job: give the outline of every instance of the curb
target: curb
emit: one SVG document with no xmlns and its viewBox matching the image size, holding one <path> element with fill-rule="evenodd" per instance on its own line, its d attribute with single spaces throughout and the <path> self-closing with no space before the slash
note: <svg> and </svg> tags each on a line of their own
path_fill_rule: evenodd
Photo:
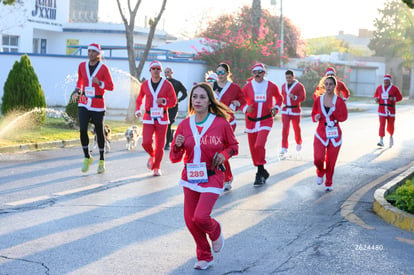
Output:
<svg viewBox="0 0 414 275">
<path fill-rule="evenodd" d="M 414 165 L 410 165 L 412 166 L 391 181 L 379 188 L 375 191 L 374 196 L 373 208 L 374 212 L 388 223 L 400 228 L 414 233 L 414 215 L 401 210 L 395 207 L 386 200 L 385 196 L 392 192 L 401 185 L 404 184 L 406 179 L 414 175 Z"/>
</svg>

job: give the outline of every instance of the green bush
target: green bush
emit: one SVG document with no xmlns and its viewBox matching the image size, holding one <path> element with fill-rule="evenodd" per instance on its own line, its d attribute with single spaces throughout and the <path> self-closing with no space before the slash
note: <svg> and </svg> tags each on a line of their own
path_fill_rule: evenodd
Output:
<svg viewBox="0 0 414 275">
<path fill-rule="evenodd" d="M 40 126 L 44 124 L 46 120 L 46 103 L 45 96 L 33 67 L 27 54 L 21 56 L 20 61 L 16 61 L 8 75 L 8 76 L 4 85 L 4 91 L 2 99 L 1 111 L 3 115 L 13 112 L 32 112 L 31 119 L 33 120 L 32 126 Z"/>
<path fill-rule="evenodd" d="M 386 195 L 386 199 L 398 208 L 404 211 L 414 214 L 414 177 L 409 180 L 406 180 L 405 184 L 400 186 L 392 193 L 387 196 Z"/>
<path fill-rule="evenodd" d="M 68 103 L 66 106 L 65 111 L 68 116 L 78 125 L 79 125 L 78 106 L 78 102 L 77 100 L 73 100 L 72 97 L 74 93 L 78 93 L 75 91 L 70 95 L 70 98 Z"/>
</svg>

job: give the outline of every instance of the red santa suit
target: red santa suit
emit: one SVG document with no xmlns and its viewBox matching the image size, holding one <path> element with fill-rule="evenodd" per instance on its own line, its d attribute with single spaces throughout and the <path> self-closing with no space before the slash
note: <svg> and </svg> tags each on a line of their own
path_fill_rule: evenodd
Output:
<svg viewBox="0 0 414 275">
<path fill-rule="evenodd" d="M 391 83 L 388 87 L 385 87 L 384 84 L 377 87 L 376 91 L 374 95 L 374 99 L 377 99 L 379 104 L 378 108 L 379 122 L 379 136 L 384 138 L 385 134 L 385 126 L 387 123 L 387 132 L 392 136 L 394 132 L 395 114 L 396 114 L 395 103 L 402 100 L 402 95 L 398 87 Z"/>
<path fill-rule="evenodd" d="M 326 174 L 326 179 L 325 186 L 332 186 L 332 181 L 335 165 L 342 142 L 342 132 L 339 123 L 344 121 L 347 119 L 348 113 L 346 105 L 343 99 L 334 94 L 333 105 L 328 111 L 323 102 L 325 94 L 321 96 L 318 97 L 313 106 L 312 113 L 312 120 L 319 123 L 318 124 L 314 138 L 314 164 L 316 167 L 317 176 L 321 178 Z M 322 115 L 318 121 L 316 121 L 315 117 L 318 114 Z"/>
<path fill-rule="evenodd" d="M 303 84 L 296 80 L 295 80 L 289 88 L 287 83 L 283 84 L 282 87 L 283 104 L 281 112 L 283 128 L 282 129 L 282 148 L 288 148 L 288 139 L 289 133 L 290 123 L 291 121 L 294 130 L 295 136 L 295 140 L 298 145 L 302 145 L 301 131 L 300 127 L 301 109 L 300 103 L 306 99 L 306 93 Z M 293 99 L 289 96 L 294 95 Z"/>
<path fill-rule="evenodd" d="M 245 85 L 242 90 L 247 104 L 241 106 L 242 111 L 245 113 L 246 128 L 245 132 L 248 133 L 249 145 L 250 150 L 254 166 L 266 164 L 265 155 L 265 146 L 267 138 L 273 124 L 273 119 L 271 111 L 272 108 L 280 109 L 283 99 L 276 84 L 266 79 L 259 83 L 254 79 L 253 79 Z M 254 107 L 254 111 L 250 113 L 246 113 L 247 109 L 250 106 Z M 275 99 L 275 106 L 273 103 L 273 99 Z"/>
<path fill-rule="evenodd" d="M 151 169 L 159 169 L 161 161 L 163 157 L 166 134 L 169 122 L 168 115 L 168 108 L 175 106 L 177 102 L 176 95 L 173 87 L 171 83 L 163 78 L 161 78 L 156 90 L 152 88 L 151 80 L 147 80 L 142 83 L 139 94 L 136 100 L 136 109 L 135 114 L 141 113 L 141 106 L 145 96 L 145 109 L 142 120 L 143 124 L 143 138 L 142 145 L 144 149 L 150 156 L 155 158 Z M 160 98 L 164 99 L 164 103 L 158 105 L 156 101 Z M 153 148 L 153 136 L 155 132 L 155 148 Z"/>
<path fill-rule="evenodd" d="M 222 88 L 220 92 L 217 90 L 214 91 L 217 99 L 218 100 L 226 105 L 234 111 L 240 109 L 231 102 L 238 101 L 240 106 L 245 104 L 244 94 L 239 86 L 229 81 L 227 81 L 226 85 Z M 233 177 L 230 165 L 228 161 L 224 161 L 224 165 L 226 169 L 225 174 L 225 182 L 230 182 Z M 236 128 L 236 121 L 235 117 L 232 112 L 230 117 L 229 122 L 232 128 L 234 132 Z M 214 88 L 218 85 L 216 81 Z"/>
<path fill-rule="evenodd" d="M 84 107 L 91 111 L 105 111 L 104 95 L 106 90 L 112 91 L 114 87 L 111 75 L 107 66 L 100 61 L 97 66 L 92 75 L 90 74 L 88 62 L 81 62 L 78 68 L 78 80 L 76 86 L 81 92 L 78 101 L 78 107 Z M 95 76 L 100 82 L 100 84 L 93 83 L 92 80 Z"/>
<path fill-rule="evenodd" d="M 228 121 L 223 118 L 210 113 L 204 123 L 200 125 L 196 124 L 194 115 L 182 121 L 177 128 L 170 152 L 170 160 L 174 163 L 180 162 L 184 158 L 184 167 L 179 184 L 183 186 L 184 194 L 184 216 L 186 224 L 196 243 L 197 247 L 197 259 L 200 261 L 204 260 L 209 262 L 213 260 L 211 249 L 207 236 L 213 241 L 217 240 L 221 233 L 221 228 L 218 222 L 210 216 L 215 203 L 219 196 L 223 192 L 224 180 L 224 173 L 216 167 L 212 167 L 213 158 L 216 153 L 222 153 L 227 160 L 232 156 L 238 154 L 238 142 Z M 177 135 L 182 135 L 185 137 L 183 145 L 178 148 L 174 145 Z"/>
</svg>

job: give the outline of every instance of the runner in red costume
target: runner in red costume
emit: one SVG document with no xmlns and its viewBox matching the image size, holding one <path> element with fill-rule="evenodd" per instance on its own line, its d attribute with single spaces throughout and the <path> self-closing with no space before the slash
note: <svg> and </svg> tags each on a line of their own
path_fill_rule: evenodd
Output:
<svg viewBox="0 0 414 275">
<path fill-rule="evenodd" d="M 166 134 L 169 122 L 168 115 L 168 108 L 176 106 L 177 101 L 175 92 L 171 83 L 166 79 L 161 77 L 162 66 L 159 61 L 154 61 L 150 63 L 149 68 L 151 74 L 151 78 L 143 82 L 141 86 L 140 91 L 136 100 L 136 109 L 135 114 L 137 117 L 141 117 L 141 106 L 145 97 L 145 109 L 142 121 L 143 123 L 143 138 L 142 145 L 144 149 L 150 156 L 147 165 L 148 169 L 153 170 L 153 176 L 161 176 L 160 166 L 164 153 L 164 147 L 166 138 Z M 153 146 L 153 136 L 155 133 L 155 149 Z"/>
<path fill-rule="evenodd" d="M 219 101 L 223 103 L 227 106 L 233 111 L 239 110 L 240 106 L 245 104 L 245 99 L 240 87 L 236 84 L 231 81 L 231 74 L 230 67 L 227 63 L 222 63 L 217 66 L 216 71 L 218 78 L 213 85 L 213 90 L 216 97 Z M 228 161 L 225 161 L 224 165 L 226 169 L 225 174 L 225 179 L 224 190 L 227 191 L 232 188 L 231 184 L 233 180 L 233 176 L 232 174 L 230 165 Z M 229 122 L 232 128 L 234 132 L 236 128 L 236 121 L 235 117 L 233 113 L 231 113 Z"/>
<path fill-rule="evenodd" d="M 107 66 L 101 62 L 101 55 L 102 53 L 100 45 L 96 43 L 93 43 L 88 46 L 88 54 L 89 62 L 82 62 L 78 68 L 78 78 L 75 90 L 73 94 L 73 100 L 78 100 L 78 104 L 80 129 L 80 139 L 85 158 L 83 164 L 81 171 L 85 173 L 88 171 L 94 159 L 90 154 L 89 145 L 88 126 L 90 121 L 94 124 L 100 156 L 97 173 L 104 173 L 106 169 L 104 159 L 105 144 L 104 129 L 105 104 L 104 99 L 105 90 L 113 91 L 114 87 L 110 72 Z"/>
<path fill-rule="evenodd" d="M 344 100 L 335 94 L 336 79 L 332 75 L 325 78 L 322 95 L 315 100 L 312 111 L 312 120 L 319 123 L 318 124 L 314 138 L 314 163 L 317 175 L 316 182 L 320 186 L 323 182 L 323 177 L 326 176 L 325 187 L 326 185 L 326 191 L 332 191 L 332 182 L 334 170 L 336 162 L 342 142 L 342 132 L 339 123 L 345 121 L 348 115 L 347 108 Z"/>
<path fill-rule="evenodd" d="M 247 104 L 242 105 L 241 109 L 245 114 L 246 128 L 245 132 L 248 134 L 249 146 L 254 166 L 258 168 L 256 175 L 254 186 L 260 186 L 264 185 L 269 175 L 268 171 L 264 168 L 264 164 L 266 164 L 265 155 L 265 147 L 268 135 L 273 125 L 273 117 L 277 114 L 280 109 L 283 99 L 276 84 L 264 78 L 266 70 L 264 64 L 258 63 L 251 67 L 253 79 L 244 86 L 242 90 Z M 276 104 L 273 104 L 273 99 L 275 99 Z"/>
<path fill-rule="evenodd" d="M 295 79 L 294 73 L 292 70 L 288 70 L 285 72 L 286 82 L 282 86 L 283 105 L 281 111 L 283 128 L 282 129 L 282 148 L 280 154 L 280 158 L 283 159 L 288 150 L 288 138 L 289 134 L 290 122 L 292 122 L 292 124 L 295 136 L 296 146 L 296 150 L 297 152 L 301 151 L 302 147 L 302 141 L 300 124 L 301 114 L 301 108 L 300 104 L 306 99 L 306 94 L 305 89 L 302 83 Z"/>
<path fill-rule="evenodd" d="M 381 147 L 384 147 L 383 138 L 385 135 L 385 127 L 387 123 L 387 131 L 390 135 L 389 147 L 392 147 L 394 143 L 393 137 L 396 111 L 395 107 L 395 103 L 402 100 L 402 95 L 399 88 L 391 83 L 392 79 L 391 75 L 386 74 L 383 81 L 383 85 L 378 86 L 374 95 L 375 102 L 379 104 L 378 108 L 379 122 L 379 134 L 380 140 L 377 145 Z"/>
<path fill-rule="evenodd" d="M 208 269 L 213 263 L 212 249 L 215 253 L 220 252 L 225 244 L 221 225 L 215 219 L 211 218 L 211 213 L 216 202 L 224 187 L 224 180 L 223 163 L 238 152 L 238 144 L 231 127 L 227 120 L 232 111 L 222 103 L 216 100 L 209 84 L 205 83 L 195 84 L 190 93 L 188 113 L 191 115 L 180 123 L 175 133 L 170 153 L 170 160 L 174 163 L 180 162 L 184 157 L 184 167 L 179 184 L 183 186 L 184 196 L 184 216 L 185 222 L 196 243 L 197 262 L 193 265 L 195 269 Z M 208 238 L 212 242 L 211 247 Z"/>
</svg>

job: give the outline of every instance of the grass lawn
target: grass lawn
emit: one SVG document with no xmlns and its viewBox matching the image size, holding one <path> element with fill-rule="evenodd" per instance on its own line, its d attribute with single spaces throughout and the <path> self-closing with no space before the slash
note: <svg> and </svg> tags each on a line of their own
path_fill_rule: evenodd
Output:
<svg viewBox="0 0 414 275">
<path fill-rule="evenodd" d="M 79 130 L 71 128 L 68 126 L 64 119 L 60 118 L 50 118 L 48 117 L 45 124 L 41 127 L 35 128 L 25 127 L 21 125 L 14 127 L 3 120 L 3 118 L 0 118 L 0 147 L 18 145 L 22 144 L 37 143 L 66 140 L 79 139 Z M 112 134 L 123 133 L 131 124 L 120 121 L 111 121 L 105 120 L 105 123 L 110 126 Z M 1 132 L 6 129 L 4 133 Z M 92 135 L 90 135 L 91 139 Z"/>
</svg>

